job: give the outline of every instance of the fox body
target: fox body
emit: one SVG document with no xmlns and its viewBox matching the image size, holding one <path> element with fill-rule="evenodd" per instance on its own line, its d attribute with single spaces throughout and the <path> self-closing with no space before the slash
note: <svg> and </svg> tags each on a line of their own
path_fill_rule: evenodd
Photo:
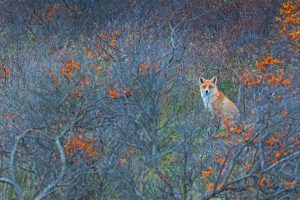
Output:
<svg viewBox="0 0 300 200">
<path fill-rule="evenodd" d="M 218 89 L 216 83 L 217 85 L 217 78 L 215 77 L 212 78 L 207 80 L 202 77 L 201 76 L 199 80 L 200 82 L 200 88 L 201 96 L 203 100 L 205 108 L 209 110 L 213 115 L 216 115 L 220 117 L 224 120 L 225 119 L 235 122 L 239 119 L 239 112 L 235 104 L 229 99 L 220 91 Z"/>
</svg>

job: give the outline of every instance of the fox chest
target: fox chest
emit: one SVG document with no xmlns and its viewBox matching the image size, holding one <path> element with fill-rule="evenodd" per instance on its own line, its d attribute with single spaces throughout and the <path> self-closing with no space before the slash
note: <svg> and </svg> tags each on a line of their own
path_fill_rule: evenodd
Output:
<svg viewBox="0 0 300 200">
<path fill-rule="evenodd" d="M 206 96 L 202 96 L 203 101 L 205 108 L 209 110 L 211 112 L 213 112 L 214 108 L 213 110 L 214 106 L 213 105 L 213 100 L 212 96 L 208 95 L 204 95 Z"/>
</svg>

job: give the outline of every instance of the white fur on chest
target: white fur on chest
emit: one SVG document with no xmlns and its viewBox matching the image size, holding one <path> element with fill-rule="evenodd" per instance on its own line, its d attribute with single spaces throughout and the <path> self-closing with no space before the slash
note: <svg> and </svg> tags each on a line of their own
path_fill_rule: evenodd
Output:
<svg viewBox="0 0 300 200">
<path fill-rule="evenodd" d="M 207 109 L 211 112 L 213 112 L 213 103 L 215 95 L 213 93 L 209 93 L 207 94 L 203 92 L 201 92 L 202 99 L 205 107 Z"/>
</svg>

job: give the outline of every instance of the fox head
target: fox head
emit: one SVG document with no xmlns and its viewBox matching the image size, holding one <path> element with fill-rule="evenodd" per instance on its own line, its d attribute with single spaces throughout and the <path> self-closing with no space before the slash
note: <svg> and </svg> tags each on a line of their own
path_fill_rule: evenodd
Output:
<svg viewBox="0 0 300 200">
<path fill-rule="evenodd" d="M 208 97 L 213 95 L 218 92 L 218 89 L 216 84 L 217 82 L 217 78 L 215 75 L 213 78 L 206 80 L 205 78 L 201 77 L 199 79 L 200 84 L 200 88 L 201 96 L 204 97 Z"/>
</svg>

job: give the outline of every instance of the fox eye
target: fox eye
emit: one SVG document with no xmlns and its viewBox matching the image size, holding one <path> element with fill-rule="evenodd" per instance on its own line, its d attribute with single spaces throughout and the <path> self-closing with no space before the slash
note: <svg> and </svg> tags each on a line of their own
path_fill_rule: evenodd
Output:
<svg viewBox="0 0 300 200">
<path fill-rule="evenodd" d="M 210 85 L 209 88 L 210 89 L 214 88 L 215 87 Z"/>
<path fill-rule="evenodd" d="M 205 89 L 206 89 L 206 86 L 203 86 L 200 88 Z"/>
</svg>

